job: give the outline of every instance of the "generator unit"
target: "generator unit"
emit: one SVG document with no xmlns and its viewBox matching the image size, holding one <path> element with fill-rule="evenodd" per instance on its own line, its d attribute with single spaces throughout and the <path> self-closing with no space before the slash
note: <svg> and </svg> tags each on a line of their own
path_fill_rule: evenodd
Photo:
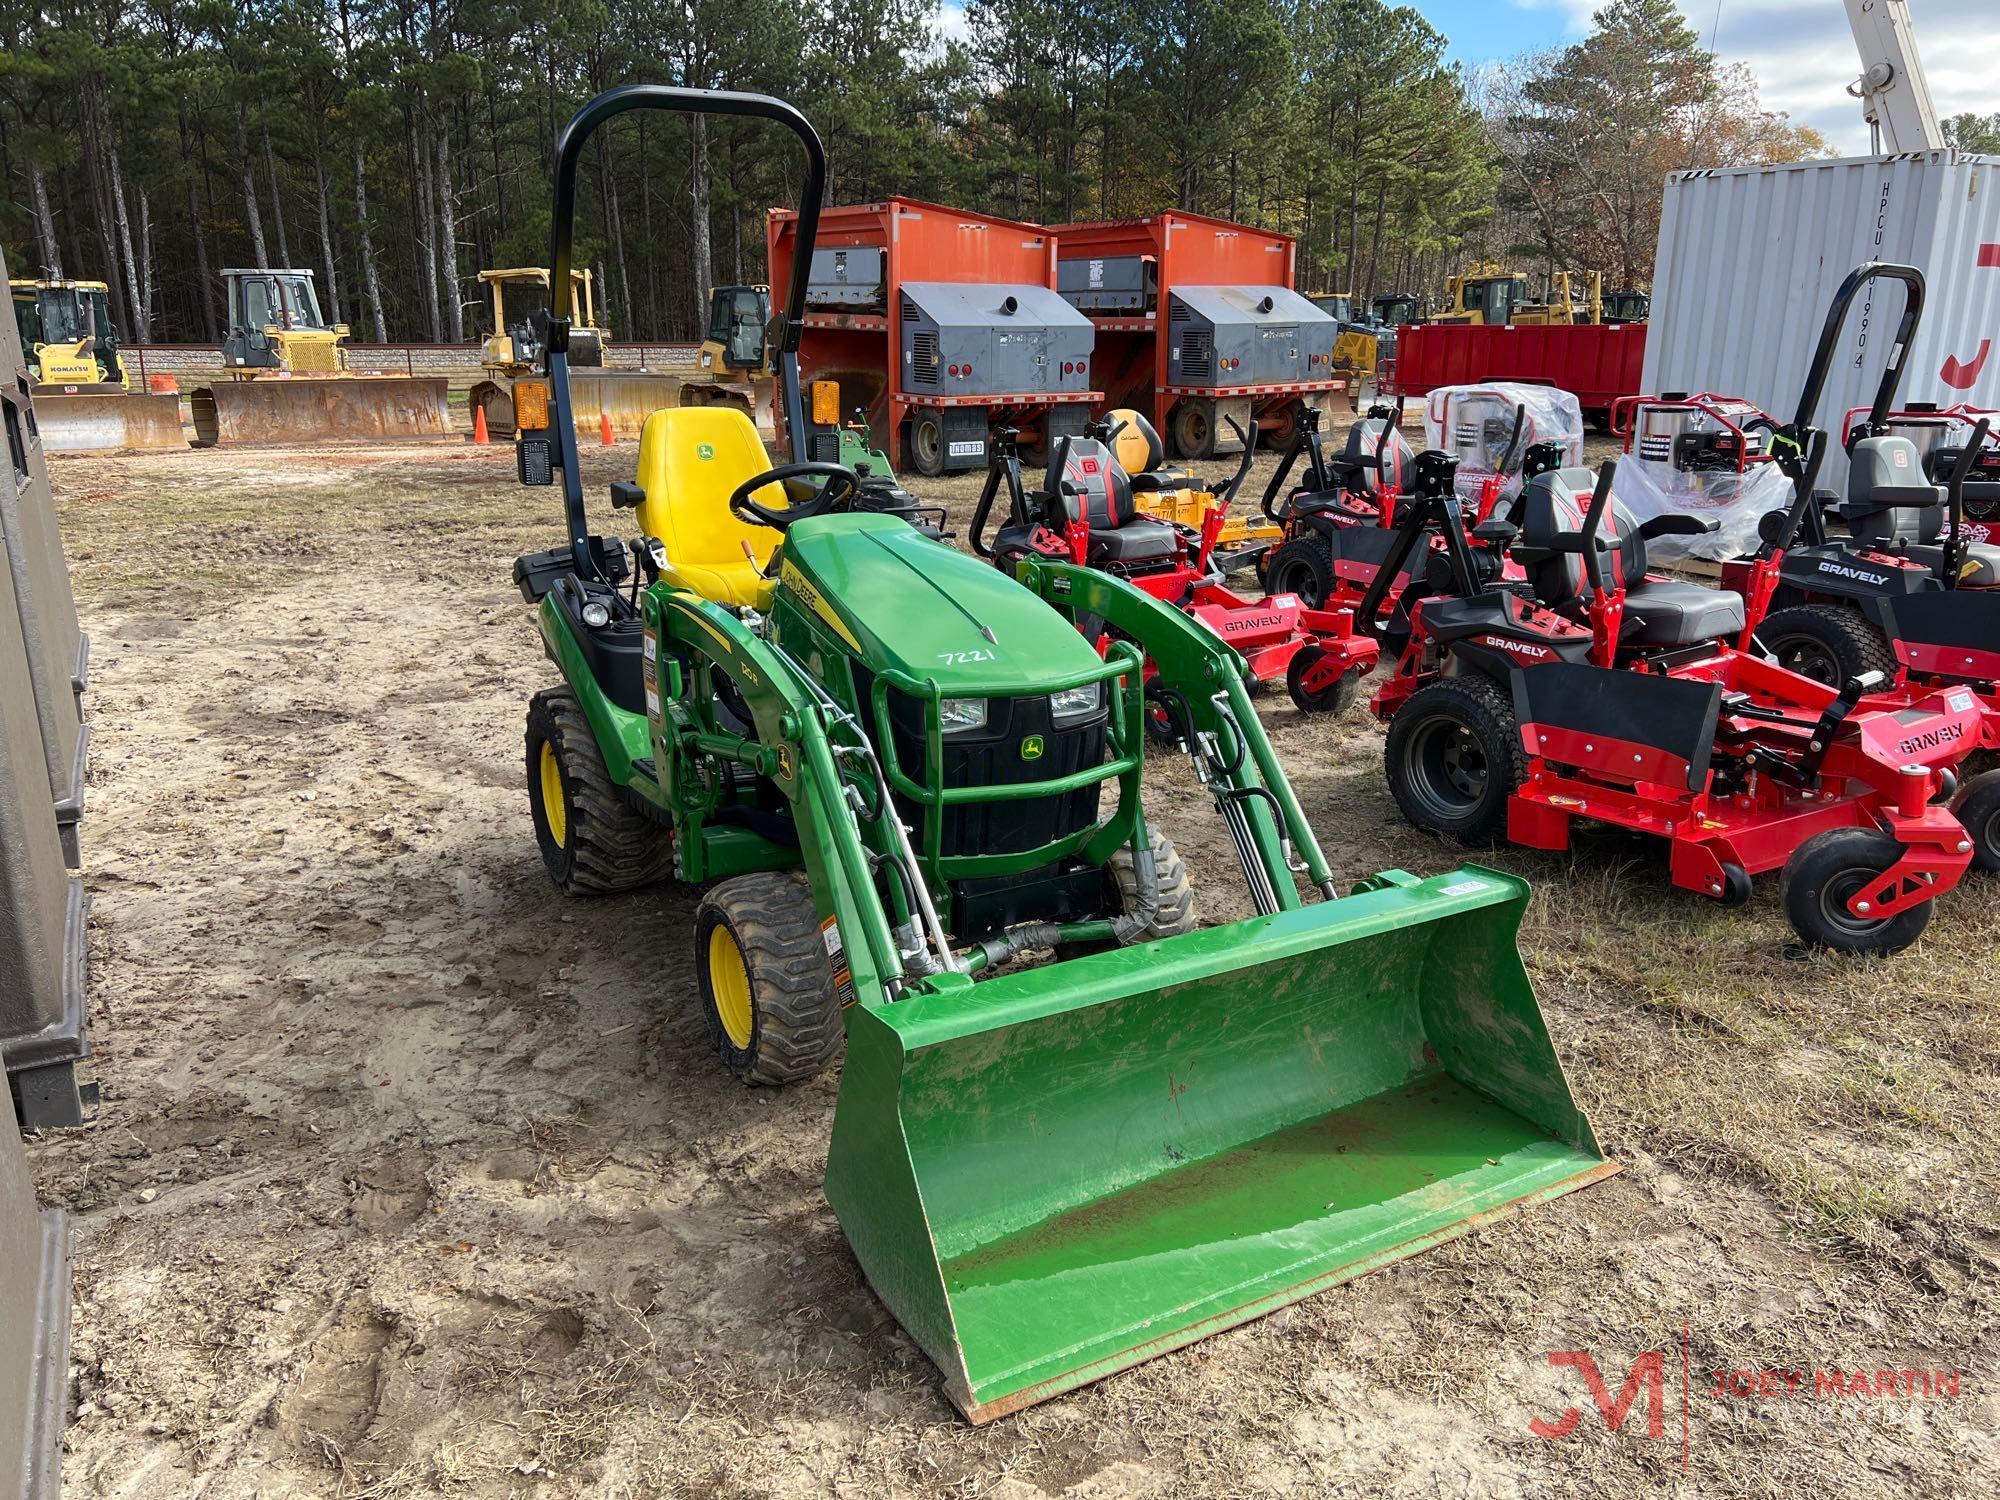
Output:
<svg viewBox="0 0 2000 1500">
<path fill-rule="evenodd" d="M 887 284 L 884 252 L 880 248 L 862 246 L 816 249 L 811 258 L 806 303 L 809 310 L 881 313 L 886 312 Z"/>
<path fill-rule="evenodd" d="M 1326 379 L 1332 373 L 1334 348 L 1340 330 L 1337 321 L 1298 293 L 1281 286 L 1181 286 L 1169 296 L 1168 379 L 1173 387 L 1229 388 L 1286 385 Z"/>
<path fill-rule="evenodd" d="M 1141 315 L 1157 307 L 1157 259 L 1147 255 L 1122 255 L 1067 259 L 1058 262 L 1058 291 L 1062 297 L 1082 312 L 1115 315 Z"/>
<path fill-rule="evenodd" d="M 901 384 L 915 400 L 927 395 L 946 397 L 1007 396 L 1087 392 L 1094 331 L 1089 321 L 1048 287 L 1029 284 L 903 282 L 901 289 Z"/>
</svg>

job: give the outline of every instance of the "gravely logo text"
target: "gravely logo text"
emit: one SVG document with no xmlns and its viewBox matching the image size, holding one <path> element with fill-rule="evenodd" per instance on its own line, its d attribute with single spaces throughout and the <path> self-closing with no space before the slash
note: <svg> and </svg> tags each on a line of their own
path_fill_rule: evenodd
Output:
<svg viewBox="0 0 2000 1500">
<path fill-rule="evenodd" d="M 1478 638 L 1478 644 L 1500 649 L 1513 654 L 1536 660 L 1546 660 L 1555 655 L 1549 648 L 1493 635 L 1484 635 Z"/>
</svg>

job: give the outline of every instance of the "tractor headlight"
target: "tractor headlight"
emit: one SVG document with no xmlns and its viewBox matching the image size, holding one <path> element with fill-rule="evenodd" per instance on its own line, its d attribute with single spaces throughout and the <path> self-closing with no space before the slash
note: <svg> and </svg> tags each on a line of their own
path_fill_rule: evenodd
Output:
<svg viewBox="0 0 2000 1500">
<path fill-rule="evenodd" d="M 989 702 L 982 698 L 948 698 L 942 700 L 940 705 L 941 727 L 944 734 L 963 733 L 983 729 L 989 720 Z"/>
<path fill-rule="evenodd" d="M 592 601 L 582 606 L 581 615 L 585 625 L 594 628 L 601 628 L 609 624 L 610 616 L 609 610 L 602 602 Z"/>
<path fill-rule="evenodd" d="M 1101 682 L 1094 681 L 1083 685 L 1060 691 L 1050 696 L 1051 713 L 1056 725 L 1066 725 L 1094 715 L 1101 705 Z"/>
</svg>

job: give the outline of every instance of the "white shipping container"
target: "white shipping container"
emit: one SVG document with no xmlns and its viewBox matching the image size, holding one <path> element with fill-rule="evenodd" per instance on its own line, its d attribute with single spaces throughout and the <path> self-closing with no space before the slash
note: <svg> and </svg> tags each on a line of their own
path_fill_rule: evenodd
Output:
<svg viewBox="0 0 2000 1500">
<path fill-rule="evenodd" d="M 1792 420 L 1832 295 L 1849 272 L 1868 260 L 1914 264 L 1928 281 L 1924 311 L 1898 400 L 2000 406 L 2000 158 L 1936 151 L 1895 156 L 1670 173 L 1666 185 L 1643 376 L 1647 393 L 1705 391 L 1748 398 L 1781 421 Z M 1837 489 L 1844 484 L 1847 462 L 1836 446 L 1845 412 L 1871 403 L 1904 302 L 1901 284 L 1878 281 L 1853 307 L 1815 419 L 1832 437 L 1819 484 Z"/>
</svg>

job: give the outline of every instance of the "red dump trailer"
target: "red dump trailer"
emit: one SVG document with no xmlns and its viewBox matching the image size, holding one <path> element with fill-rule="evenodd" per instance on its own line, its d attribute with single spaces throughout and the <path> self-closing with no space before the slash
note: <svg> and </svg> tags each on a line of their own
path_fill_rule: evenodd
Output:
<svg viewBox="0 0 2000 1500">
<path fill-rule="evenodd" d="M 1101 393 L 1090 386 L 1092 331 L 1088 321 L 1055 294 L 1055 244 L 1047 229 L 900 197 L 881 202 L 824 209 L 810 267 L 800 357 L 802 379 L 838 379 L 845 410 L 865 409 L 873 435 L 899 469 L 907 463 L 926 475 L 986 466 L 991 428 L 1015 426 L 1030 453 L 1065 434 L 1078 434 Z M 773 305 L 784 306 L 795 267 L 796 213 L 778 210 L 769 215 L 767 234 Z"/>
<path fill-rule="evenodd" d="M 1396 357 L 1377 373 L 1381 393 L 1390 397 L 1422 397 L 1438 387 L 1506 381 L 1548 385 L 1575 395 L 1587 419 L 1607 427 L 1612 408 L 1620 398 L 1640 394 L 1647 327 L 1646 323 L 1528 326 L 1498 326 L 1423 324 L 1399 329 Z"/>
<path fill-rule="evenodd" d="M 1307 402 L 1322 407 L 1347 387 L 1332 365 L 1339 324 L 1294 290 L 1296 242 L 1289 236 L 1192 213 L 1170 211 L 1139 219 L 1051 226 L 1057 240 L 1058 288 L 1097 328 L 1095 382 L 1105 389 L 1109 406 L 1143 410 L 1180 456 L 1195 459 L 1238 450 L 1228 419 L 1246 428 L 1254 416 L 1264 439 L 1274 445 L 1289 441 L 1296 415 Z"/>
</svg>

